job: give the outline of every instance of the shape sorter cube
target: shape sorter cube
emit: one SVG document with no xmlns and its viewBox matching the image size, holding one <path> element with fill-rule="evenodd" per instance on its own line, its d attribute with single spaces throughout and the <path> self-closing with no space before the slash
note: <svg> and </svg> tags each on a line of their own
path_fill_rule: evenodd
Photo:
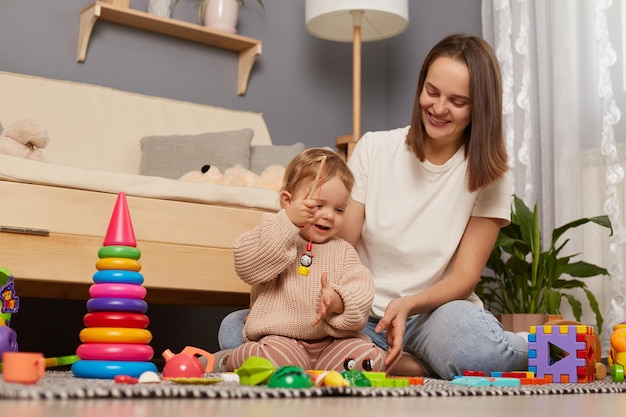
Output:
<svg viewBox="0 0 626 417">
<path fill-rule="evenodd" d="M 550 378 L 552 382 L 571 383 L 581 383 L 595 381 L 595 373 L 597 342 L 593 327 L 585 325 L 546 325 L 544 326 L 532 326 L 528 337 L 529 345 L 528 359 L 529 371 L 534 372 L 537 377 Z"/>
</svg>

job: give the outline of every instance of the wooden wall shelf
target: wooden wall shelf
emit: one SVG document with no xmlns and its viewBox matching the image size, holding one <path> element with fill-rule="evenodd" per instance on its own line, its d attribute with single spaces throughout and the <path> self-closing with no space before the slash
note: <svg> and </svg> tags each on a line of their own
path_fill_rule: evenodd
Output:
<svg viewBox="0 0 626 417">
<path fill-rule="evenodd" d="M 214 30 L 201 25 L 194 24 L 169 18 L 160 17 L 149 13 L 100 1 L 96 1 L 81 11 L 77 55 L 77 62 L 84 62 L 93 27 L 98 20 L 102 20 L 178 38 L 239 52 L 238 65 L 238 82 L 237 91 L 238 95 L 244 95 L 247 90 L 247 86 L 252 67 L 256 59 L 262 53 L 262 41 L 239 35 Z"/>
</svg>

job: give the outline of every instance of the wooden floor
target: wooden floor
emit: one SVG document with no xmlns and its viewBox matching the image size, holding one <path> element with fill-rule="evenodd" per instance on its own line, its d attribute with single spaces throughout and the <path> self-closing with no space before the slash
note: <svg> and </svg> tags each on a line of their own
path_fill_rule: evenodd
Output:
<svg viewBox="0 0 626 417">
<path fill-rule="evenodd" d="M 570 394 L 566 395 L 549 395 L 481 397 L 368 398 L 346 397 L 299 399 L 204 399 L 200 400 L 186 399 L 107 400 L 103 399 L 87 400 L 57 400 L 43 401 L 21 400 L 0 400 L 0 416 L 36 417 L 83 417 L 149 416 L 202 417 L 212 416 L 235 417 L 319 417 L 334 416 L 381 417 L 387 415 L 395 417 L 414 416 L 422 417 L 437 416 L 489 417 L 502 416 L 512 417 L 531 416 L 567 417 L 614 416 L 622 415 L 626 409 L 626 394 Z"/>
</svg>

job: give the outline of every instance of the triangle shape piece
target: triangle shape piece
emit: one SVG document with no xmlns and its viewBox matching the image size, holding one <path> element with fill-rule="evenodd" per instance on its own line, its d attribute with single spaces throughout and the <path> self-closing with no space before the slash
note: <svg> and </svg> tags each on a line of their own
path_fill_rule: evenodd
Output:
<svg viewBox="0 0 626 417">
<path fill-rule="evenodd" d="M 105 246 L 129 246 L 136 247 L 136 241 L 132 224 L 126 198 L 124 193 L 119 193 L 117 199 L 103 244 Z"/>
<path fill-rule="evenodd" d="M 549 357 L 550 365 L 554 365 L 555 364 L 559 361 L 567 357 L 570 353 L 562 349 L 554 344 L 550 342 L 548 342 L 549 350 Z"/>
</svg>

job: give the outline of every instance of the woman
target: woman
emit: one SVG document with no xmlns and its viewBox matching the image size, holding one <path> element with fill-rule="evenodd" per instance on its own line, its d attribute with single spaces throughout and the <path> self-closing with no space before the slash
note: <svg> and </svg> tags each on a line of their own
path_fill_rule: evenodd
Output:
<svg viewBox="0 0 626 417">
<path fill-rule="evenodd" d="M 527 343 L 522 337 L 502 330 L 500 323 L 487 311 L 473 291 L 495 242 L 500 228 L 509 223 L 512 189 L 502 131 L 502 92 L 499 66 L 492 48 L 482 38 L 456 33 L 441 40 L 428 54 L 420 72 L 411 125 L 405 128 L 365 134 L 356 146 L 349 162 L 356 181 L 346 213 L 341 235 L 357 249 L 362 261 L 373 273 L 376 293 L 370 319 L 364 331 L 379 346 L 388 350 L 386 362 L 389 375 L 424 375 L 450 379 L 466 370 L 489 372 L 527 369 Z M 238 311 L 225 319 L 220 330 L 220 343 L 232 343 L 244 313 Z"/>
</svg>

